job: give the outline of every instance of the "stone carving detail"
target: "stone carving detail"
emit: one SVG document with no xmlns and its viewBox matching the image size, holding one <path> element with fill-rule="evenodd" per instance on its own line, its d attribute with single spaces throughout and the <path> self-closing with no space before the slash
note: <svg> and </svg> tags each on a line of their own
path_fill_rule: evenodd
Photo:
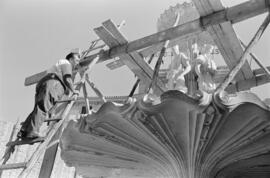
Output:
<svg viewBox="0 0 270 178">
<path fill-rule="evenodd" d="M 62 158 L 70 166 L 74 166 L 77 172 L 85 177 L 124 178 L 215 178 L 248 177 L 248 172 L 257 177 L 270 177 L 270 108 L 255 95 L 248 92 L 231 95 L 222 93 L 213 97 L 212 94 L 216 87 L 213 77 L 216 71 L 216 66 L 210 54 L 215 46 L 207 31 L 185 39 L 179 38 L 170 42 L 170 47 L 174 47 L 175 58 L 169 68 L 168 77 L 169 82 L 167 85 L 170 90 L 162 94 L 161 97 L 146 95 L 144 99 L 132 100 L 128 103 L 118 106 L 110 102 L 105 103 L 95 112 L 90 115 L 81 118 L 78 122 L 72 120 L 64 131 L 60 141 Z M 180 13 L 180 24 L 199 18 L 199 14 L 192 3 L 185 2 L 169 8 L 158 18 L 157 29 L 161 31 L 172 26 L 176 14 Z"/>
<path fill-rule="evenodd" d="M 160 104 L 145 103 L 141 100 L 120 106 L 116 106 L 112 103 L 106 103 L 95 113 L 85 118 L 81 118 L 79 122 L 71 121 L 65 130 L 61 139 L 62 157 L 70 166 L 74 166 L 79 173 L 87 177 L 136 177 L 149 178 L 153 177 L 168 178 L 176 178 L 233 177 L 240 172 L 244 174 L 247 167 L 249 171 L 255 171 L 262 170 L 262 175 L 267 173 L 266 169 L 270 164 L 270 159 L 262 161 L 262 155 L 269 155 L 270 147 L 270 112 L 267 106 L 252 93 L 244 93 L 228 96 L 226 100 L 218 96 L 207 106 L 200 106 L 198 101 L 178 91 L 167 91 L 160 97 Z M 242 165 L 245 160 L 251 160 Z M 264 166 L 264 168 L 258 169 L 258 166 Z"/>
<path fill-rule="evenodd" d="M 203 97 L 202 101 L 203 100 L 208 102 L 200 104 L 207 104 L 211 101 L 212 95 L 211 95 L 215 89 L 216 85 L 214 81 L 214 77 L 216 72 L 216 65 L 211 54 L 212 54 L 214 49 L 216 48 L 212 39 L 208 32 L 203 32 L 194 35 L 184 39 L 181 38 L 171 41 L 172 50 L 173 58 L 168 71 L 167 78 L 168 82 L 167 85 L 168 89 L 172 90 L 172 89 L 181 91 L 195 98 L 198 97 Z M 171 7 L 162 14 L 158 20 L 157 25 L 158 32 L 171 27 L 177 13 L 181 14 L 180 15 L 179 25 L 199 18 L 199 15 L 193 3 L 184 2 L 182 5 L 178 4 L 173 7 Z"/>
</svg>

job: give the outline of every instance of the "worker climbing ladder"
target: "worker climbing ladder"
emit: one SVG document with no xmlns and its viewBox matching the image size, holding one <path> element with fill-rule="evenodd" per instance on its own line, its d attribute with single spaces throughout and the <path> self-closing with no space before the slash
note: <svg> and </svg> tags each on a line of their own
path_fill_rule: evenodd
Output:
<svg viewBox="0 0 270 178">
<path fill-rule="evenodd" d="M 12 154 L 9 152 L 15 149 L 11 147 L 13 147 L 26 144 L 33 144 L 38 142 L 42 142 L 40 144 L 34 152 L 30 159 L 27 162 L 10 164 L 2 165 L 0 168 L 1 170 L 23 168 L 23 170 L 20 174 L 19 177 L 26 177 L 34 166 L 36 162 L 39 158 L 45 149 L 49 150 L 54 146 L 52 145 L 48 145 L 52 143 L 54 137 L 57 137 L 56 146 L 57 144 L 56 150 L 58 147 L 58 140 L 61 135 L 62 131 L 62 130 L 67 124 L 69 112 L 77 99 L 78 95 L 74 95 L 70 100 L 65 101 L 67 104 L 58 121 L 50 126 L 46 135 L 46 137 L 42 138 L 38 138 L 30 140 L 17 140 L 13 142 L 10 142 L 7 144 L 8 150 L 6 153 L 6 156 L 11 156 L 7 154 Z M 79 83 L 76 88 L 79 92 L 80 91 L 82 87 L 86 87 L 84 82 Z M 57 118 L 52 118 L 50 122 L 55 121 L 53 120 Z M 88 96 L 85 94 L 84 96 L 86 100 Z M 5 164 L 8 160 L 8 157 L 4 162 Z M 39 177 L 44 177 L 41 173 Z M 94 63 L 98 60 L 94 60 L 93 63 Z M 84 80 L 82 77 L 82 81 Z M 46 158 L 46 154 L 45 152 L 45 156 Z M 88 108 L 89 110 L 89 105 Z"/>
<path fill-rule="evenodd" d="M 68 116 L 72 108 L 78 97 L 77 95 L 73 95 L 70 99 L 65 100 L 57 101 L 54 109 L 62 104 L 66 104 L 66 105 L 60 117 L 58 118 L 48 118 L 43 122 L 55 122 L 49 126 L 46 136 L 40 138 L 19 140 L 18 137 L 15 141 L 11 141 L 6 144 L 7 148 L 4 156 L 3 157 L 3 161 L 0 167 L 0 177 L 3 170 L 16 169 L 24 168 L 18 177 L 23 178 L 28 176 L 35 164 L 38 160 L 42 154 L 46 149 L 43 161 L 40 171 L 39 176 L 41 178 L 50 178 L 55 158 L 59 144 L 59 139 L 61 136 L 63 130 L 66 126 L 68 122 Z M 83 91 L 87 114 L 92 114 L 88 99 L 88 95 L 86 89 L 86 84 L 88 84 L 102 101 L 106 102 L 105 98 L 99 90 L 95 87 L 94 83 L 90 81 L 88 74 L 86 74 L 86 71 L 90 71 L 99 59 L 98 54 L 91 62 L 88 66 L 80 69 L 76 72 L 80 72 L 81 79 L 76 85 L 76 90 L 80 92 L 81 88 Z M 17 146 L 28 144 L 32 145 L 36 143 L 40 143 L 28 161 L 19 163 L 6 164 L 15 148 Z M 83 59 L 89 52 L 95 49 L 97 44 L 101 39 L 93 40 L 88 50 L 84 51 L 81 58 Z M 124 25 L 124 21 L 117 27 L 120 28 Z M 104 49 L 105 45 L 102 45 L 100 47 Z M 16 132 L 11 135 L 16 135 Z M 45 75 L 44 71 L 42 75 Z M 13 138 L 13 136 L 10 137 Z"/>
</svg>

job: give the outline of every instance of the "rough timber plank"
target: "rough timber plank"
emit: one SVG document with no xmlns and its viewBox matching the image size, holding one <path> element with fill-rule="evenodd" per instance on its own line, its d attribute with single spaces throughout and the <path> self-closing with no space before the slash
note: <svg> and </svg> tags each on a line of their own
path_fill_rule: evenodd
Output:
<svg viewBox="0 0 270 178">
<path fill-rule="evenodd" d="M 118 44 L 117 40 L 103 27 L 101 26 L 94 29 L 95 32 L 104 42 L 106 44 L 111 48 L 117 46 Z"/>
<path fill-rule="evenodd" d="M 262 35 L 270 22 L 270 16 L 269 13 L 259 28 L 254 36 L 249 43 L 245 50 L 245 51 L 240 58 L 238 63 L 233 68 L 223 82 L 216 88 L 215 93 L 220 93 L 226 89 L 227 87 L 232 81 L 235 77 L 238 72 L 245 63 L 248 56 L 251 50 L 258 42 L 262 36 Z"/>
<path fill-rule="evenodd" d="M 42 72 L 41 72 L 26 78 L 25 81 L 24 85 L 26 86 L 31 85 L 36 83 L 46 75 L 47 73 L 48 72 L 44 71 Z"/>
<path fill-rule="evenodd" d="M 171 28 L 167 30 L 150 35 L 146 37 L 129 42 L 128 44 L 117 46 L 109 50 L 99 52 L 95 54 L 90 55 L 84 58 L 80 63 L 83 66 L 88 65 L 97 55 L 101 56 L 98 62 L 102 62 L 127 52 L 131 52 L 143 49 L 153 45 L 157 45 L 164 42 L 164 41 L 173 39 L 178 38 L 186 38 L 194 33 L 198 33 L 202 31 L 209 26 L 214 25 L 228 21 L 231 21 L 232 23 L 236 23 L 255 16 L 263 13 L 267 12 L 268 9 L 266 5 L 266 1 L 270 1 L 270 0 L 251 0 L 240 4 L 217 12 L 204 16 L 199 19 Z M 161 50 L 156 48 L 153 49 L 151 47 L 152 53 Z M 27 78 L 36 77 L 34 75 Z M 33 82 L 36 83 L 37 81 Z"/>
<path fill-rule="evenodd" d="M 42 164 L 39 175 L 39 178 L 50 178 L 51 176 L 51 175 L 55 161 L 56 156 L 58 149 L 59 144 L 58 142 L 56 143 L 48 148 L 47 148 L 45 153 L 44 156 Z"/>
<path fill-rule="evenodd" d="M 211 25 L 215 25 L 224 22 L 229 21 L 234 24 L 247 19 L 263 13 L 266 12 L 267 7 L 265 3 L 268 0 L 251 0 L 246 2 L 245 2 L 235 6 L 225 9 L 220 8 L 221 10 L 212 14 L 201 17 L 201 22 L 202 22 L 201 26 L 206 27 Z M 162 43 L 159 44 L 150 46 L 146 48 L 139 52 L 144 56 L 148 56 L 158 51 L 162 48 Z M 178 38 L 184 41 L 192 37 L 197 33 L 203 32 L 202 31 L 202 30 L 195 33 L 190 31 L 190 33 L 188 34 L 181 34 L 183 35 L 178 37 Z M 175 44 L 170 44 L 174 41 L 172 39 L 168 47 L 170 47 L 174 45 Z M 206 3 L 210 4 L 206 1 L 206 2 L 202 1 L 202 4 Z M 193 21 L 191 22 L 186 23 L 186 25 L 189 24 L 193 23 Z M 213 3 L 217 4 L 218 2 L 213 1 L 212 3 Z M 227 20 L 222 19 L 225 17 Z M 202 10 L 201 13 L 205 13 Z"/>
<path fill-rule="evenodd" d="M 129 68 L 135 70 L 133 69 L 137 67 L 136 66 L 139 66 L 143 72 L 144 73 L 145 73 L 147 77 L 146 78 L 142 78 L 138 77 L 143 81 L 147 81 L 147 83 L 151 82 L 153 73 L 153 71 L 151 68 L 137 51 L 136 51 L 129 53 L 129 55 L 125 55 L 125 56 L 123 59 L 124 64 L 127 60 L 132 61 L 132 65 L 134 66 L 128 66 Z M 117 28 L 115 24 L 110 20 L 108 20 L 102 23 L 105 28 L 109 31 L 111 32 L 111 33 L 117 40 L 120 45 L 123 45 L 129 42 L 127 40 L 124 36 Z M 162 81 L 160 80 L 158 80 L 157 84 L 161 90 L 162 91 L 166 90 L 165 89 L 165 87 Z M 121 57 L 120 58 L 121 60 Z M 135 67 L 134 65 L 135 64 Z"/>
<path fill-rule="evenodd" d="M 262 13 L 267 12 L 267 7 L 264 0 L 252 0 L 220 11 L 204 16 L 199 19 L 180 25 L 148 36 L 143 38 L 132 41 L 125 45 L 118 46 L 106 51 L 99 52 L 100 57 L 101 55 L 100 62 L 101 62 L 106 60 L 120 55 L 127 52 L 131 52 L 145 48 L 149 46 L 158 44 L 165 41 L 180 37 L 184 38 L 188 35 L 190 35 L 194 33 L 198 33 L 202 31 L 209 26 L 214 25 L 228 21 L 237 22 L 247 19 Z M 94 54 L 87 57 L 79 63 L 82 65 L 87 65 L 98 54 Z"/>
<path fill-rule="evenodd" d="M 207 30 L 212 37 L 219 49 L 225 61 L 230 69 L 232 69 L 237 63 L 242 55 L 244 51 L 234 31 L 230 22 L 225 22 L 220 24 L 214 25 L 207 27 Z M 206 16 L 215 12 L 219 11 L 224 10 L 224 8 L 219 0 L 193 0 L 194 3 L 201 17 L 202 16 Z M 253 76 L 252 71 L 250 67 L 247 63 L 245 63 L 241 70 L 242 73 L 238 73 L 237 77 L 235 78 L 238 80 L 252 78 Z"/>
<path fill-rule="evenodd" d="M 21 162 L 23 163 L 16 163 L 12 164 L 0 165 L 0 170 L 6 170 L 15 169 L 24 168 L 26 166 L 26 162 Z"/>
<path fill-rule="evenodd" d="M 123 54 L 119 56 L 120 60 L 122 60 L 130 69 L 130 70 L 142 80 L 149 80 L 150 78 L 140 65 L 136 63 L 137 62 L 133 60 L 130 55 L 126 54 Z M 100 29 L 95 31 L 97 34 L 110 48 L 119 45 L 121 45 L 121 43 L 113 37 L 111 33 L 106 29 L 102 26 L 95 29 Z M 118 28 L 116 27 L 115 27 L 116 29 Z"/>
<path fill-rule="evenodd" d="M 245 80 L 241 80 L 237 82 L 234 84 L 229 85 L 226 89 L 229 93 L 233 93 L 242 91 L 249 90 L 251 88 L 259 86 L 266 84 L 270 82 L 268 75 L 264 74 L 265 75 L 254 76 L 256 77 Z"/>
</svg>

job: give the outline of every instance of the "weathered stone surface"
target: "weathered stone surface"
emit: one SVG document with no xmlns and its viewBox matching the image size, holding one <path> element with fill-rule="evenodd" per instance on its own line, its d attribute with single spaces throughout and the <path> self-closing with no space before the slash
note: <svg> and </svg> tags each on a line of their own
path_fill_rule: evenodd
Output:
<svg viewBox="0 0 270 178">
<path fill-rule="evenodd" d="M 174 178 L 239 177 L 246 175 L 251 171 L 253 175 L 270 177 L 269 167 L 270 163 L 269 155 L 270 145 L 270 109 L 252 93 L 242 93 L 228 96 L 224 95 L 215 97 L 209 105 L 200 107 L 199 102 L 178 91 L 167 91 L 160 97 L 160 104 L 146 103 L 141 100 L 124 105 L 120 107 L 109 102 L 104 104 L 97 112 L 85 118 L 81 118 L 78 122 L 71 121 L 65 130 L 61 139 L 61 156 L 69 166 L 74 166 L 79 173 L 87 177 L 104 177 L 108 178 L 121 177 L 142 177 Z"/>
</svg>

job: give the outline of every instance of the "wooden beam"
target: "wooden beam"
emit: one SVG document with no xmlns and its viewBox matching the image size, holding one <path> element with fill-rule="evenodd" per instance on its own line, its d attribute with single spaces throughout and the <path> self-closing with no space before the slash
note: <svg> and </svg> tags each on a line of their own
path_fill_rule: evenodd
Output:
<svg viewBox="0 0 270 178">
<path fill-rule="evenodd" d="M 106 44 L 111 48 L 119 45 L 119 44 L 115 38 L 103 27 L 101 26 L 94 29 L 95 32 L 104 42 Z"/>
<path fill-rule="evenodd" d="M 142 80 L 150 80 L 151 77 L 148 74 L 145 70 L 147 68 L 140 59 L 136 61 L 132 57 L 132 53 L 131 55 L 127 54 L 122 54 L 118 57 L 124 62 L 124 64 L 128 66 L 132 72 Z M 108 29 L 106 29 L 102 26 L 98 28 L 99 30 L 100 31 L 96 34 L 102 39 L 104 39 L 104 42 L 110 47 L 112 47 L 120 45 L 123 43 L 127 43 L 127 40 L 123 38 L 118 39 L 116 40 L 114 36 L 113 37 L 110 31 L 114 33 L 115 33 L 117 29 L 115 25 L 114 27 L 114 24 L 109 25 L 108 22 L 107 23 L 103 23 Z M 116 36 L 120 37 L 119 36 L 120 33 L 118 31 Z M 101 30 L 102 32 L 102 33 L 100 32 Z M 138 63 L 141 62 L 143 63 Z"/>
<path fill-rule="evenodd" d="M 12 169 L 16 169 L 23 168 L 26 166 L 26 162 L 22 162 L 24 163 L 18 163 L 10 164 L 2 165 L 0 166 L 0 170 L 5 170 L 10 169 L 8 170 Z"/>
<path fill-rule="evenodd" d="M 234 84 L 230 84 L 226 89 L 227 92 L 232 93 L 248 90 L 251 88 L 263 85 L 269 83 L 270 81 L 267 75 L 265 74 L 263 75 L 256 76 L 253 78 L 245 80 L 241 80 L 237 82 Z"/>
<path fill-rule="evenodd" d="M 221 83 L 223 81 L 230 71 L 228 67 L 226 66 L 219 66 L 216 73 L 214 77 L 214 82 L 217 83 Z M 255 78 L 259 78 L 260 76 L 264 76 L 265 75 L 265 71 L 263 69 L 259 68 L 257 69 L 256 69 L 252 71 L 254 75 Z M 167 71 L 162 71 L 159 75 L 163 82 L 166 83 L 167 81 L 166 77 L 167 75 Z M 266 80 L 262 83 L 264 84 L 267 83 L 268 80 Z M 269 70 L 270 70 L 270 66 L 267 66 L 269 67 L 265 67 Z M 252 81 L 254 78 L 251 78 Z M 247 81 L 249 80 L 245 80 L 243 81 Z M 254 87 L 253 84 L 252 87 Z M 258 86 L 260 85 L 259 83 Z M 266 76 L 268 76 L 267 74 Z M 233 83 L 235 83 L 234 81 Z"/>
<path fill-rule="evenodd" d="M 121 54 L 131 52 L 145 48 L 149 46 L 163 42 L 167 40 L 170 40 L 181 36 L 184 37 L 193 33 L 197 33 L 203 31 L 206 27 L 228 21 L 237 22 L 247 19 L 262 13 L 267 12 L 268 9 L 265 3 L 265 0 L 250 0 L 250 1 L 243 3 L 239 5 L 228 8 L 205 16 L 193 21 L 159 32 L 145 37 L 137 40 L 132 41 L 125 45 L 121 45 L 113 48 L 108 51 L 102 51 L 98 54 L 102 55 L 102 61 L 118 56 Z M 87 65 L 92 59 L 92 55 L 82 60 L 81 63 L 83 65 Z"/>
<path fill-rule="evenodd" d="M 254 75 L 259 76 L 257 75 L 262 75 L 265 71 L 262 69 L 261 68 L 253 70 Z M 269 69 L 267 70 L 270 70 L 270 66 L 269 66 L 265 68 Z"/>
<path fill-rule="evenodd" d="M 87 112 L 85 113 L 90 114 L 91 114 L 90 104 L 89 103 L 87 90 L 86 85 L 86 83 L 84 82 L 82 87 L 83 89 L 83 93 L 85 100 L 86 106 L 86 110 Z"/>
<path fill-rule="evenodd" d="M 195 33 L 200 33 L 208 26 L 230 21 L 233 23 L 239 22 L 263 13 L 267 12 L 268 8 L 264 0 L 250 0 L 250 1 L 216 12 L 205 16 L 193 21 L 162 31 L 146 37 L 135 40 L 124 45 L 120 45 L 113 48 L 109 50 L 104 51 L 102 50 L 95 54 L 90 55 L 84 58 L 80 63 L 83 66 L 88 65 L 98 54 L 100 58 L 98 62 L 102 62 L 111 58 L 116 57 L 122 54 L 131 52 L 145 48 L 154 45 L 156 45 L 167 40 L 169 40 L 180 37 L 184 38 L 189 36 Z M 35 78 L 35 74 L 34 76 L 28 78 Z M 161 49 L 157 49 L 157 51 Z"/>
<path fill-rule="evenodd" d="M 42 71 L 44 72 L 41 72 L 26 78 L 24 84 L 26 86 L 28 86 L 36 83 L 44 77 L 47 73 L 47 71 Z"/>
<path fill-rule="evenodd" d="M 147 93 L 149 93 L 153 85 L 155 85 L 156 82 L 159 78 L 159 73 L 161 64 L 163 60 L 164 55 L 168 46 L 170 41 L 168 40 L 167 39 L 163 46 L 161 50 L 155 66 L 153 75 L 152 80 L 149 85 L 148 90 L 147 88 Z M 176 19 L 172 27 L 175 27 L 179 22 L 180 16 L 179 12 L 176 17 Z"/>
<path fill-rule="evenodd" d="M 149 83 L 152 81 L 153 70 L 151 68 L 143 58 L 141 57 L 137 51 L 134 51 L 129 54 L 125 54 L 120 56 L 120 60 L 121 58 L 125 64 L 129 67 L 140 80 Z M 113 35 L 120 45 L 123 45 L 128 43 L 127 39 L 124 36 L 116 27 L 114 23 L 110 20 L 108 20 L 102 23 L 105 28 Z M 165 92 L 165 87 L 161 80 L 159 79 L 157 79 L 157 83 L 155 83 L 155 89 L 157 93 L 162 93 L 164 90 Z M 144 76 L 141 76 L 142 73 L 144 73 Z M 140 70 L 138 74 L 138 69 Z"/>
<path fill-rule="evenodd" d="M 254 55 L 256 54 L 250 53 L 250 55 L 254 61 L 259 65 L 257 66 L 260 66 L 262 70 L 266 73 L 269 78 L 270 78 L 270 72 L 268 68 L 264 66 L 262 62 Z M 246 45 L 240 40 L 239 40 L 243 47 L 246 48 Z"/>
<path fill-rule="evenodd" d="M 225 79 L 223 83 L 220 84 L 217 88 L 215 92 L 218 93 L 219 93 L 225 90 L 228 85 L 229 85 L 246 61 L 246 58 L 247 56 L 250 52 L 253 46 L 258 42 L 262 35 L 268 25 L 270 21 L 270 16 L 268 13 L 268 15 L 258 30 L 255 35 L 251 40 L 244 52 L 244 53 L 241 57 L 238 64 L 233 68 Z"/>
<path fill-rule="evenodd" d="M 235 65 L 236 65 L 244 51 L 240 43 L 232 26 L 231 22 L 225 22 L 219 24 L 211 25 L 206 28 L 206 30 L 211 36 L 213 40 L 217 46 L 226 63 L 231 70 Z M 225 9 L 221 3 L 220 0 L 193 0 L 194 3 L 200 15 L 201 16 L 205 16 L 209 14 L 211 14 L 215 12 L 224 10 Z M 241 80 L 250 78 L 254 77 L 251 69 L 247 62 L 245 63 L 241 69 L 241 72 L 237 73 L 236 80 Z"/>
<path fill-rule="evenodd" d="M 55 161 L 56 156 L 57 154 L 59 143 L 58 141 L 57 143 L 56 143 L 52 146 L 50 146 L 50 147 L 46 149 L 42 163 L 39 174 L 39 178 L 50 178 L 51 176 L 51 175 Z"/>
<path fill-rule="evenodd" d="M 227 20 L 224 21 L 224 17 L 227 17 L 228 21 L 229 21 L 233 24 L 261 14 L 267 12 L 267 5 L 264 0 L 255 1 L 248 1 L 232 7 L 222 10 L 219 11 L 212 14 L 207 15 L 203 17 L 201 17 L 202 26 L 205 27 L 211 25 L 213 25 L 224 22 Z M 148 56 L 161 50 L 162 46 L 161 42 L 160 44 L 150 46 L 150 47 L 143 49 L 140 53 L 144 56 Z M 181 39 L 184 41 L 190 38 L 197 33 L 203 32 L 202 31 L 202 30 L 195 33 L 190 33 L 180 37 L 178 40 Z M 169 46 L 170 47 L 175 45 L 170 43 Z M 188 24 L 192 22 L 189 22 L 185 24 Z M 173 43 L 173 39 L 171 42 Z"/>
</svg>

